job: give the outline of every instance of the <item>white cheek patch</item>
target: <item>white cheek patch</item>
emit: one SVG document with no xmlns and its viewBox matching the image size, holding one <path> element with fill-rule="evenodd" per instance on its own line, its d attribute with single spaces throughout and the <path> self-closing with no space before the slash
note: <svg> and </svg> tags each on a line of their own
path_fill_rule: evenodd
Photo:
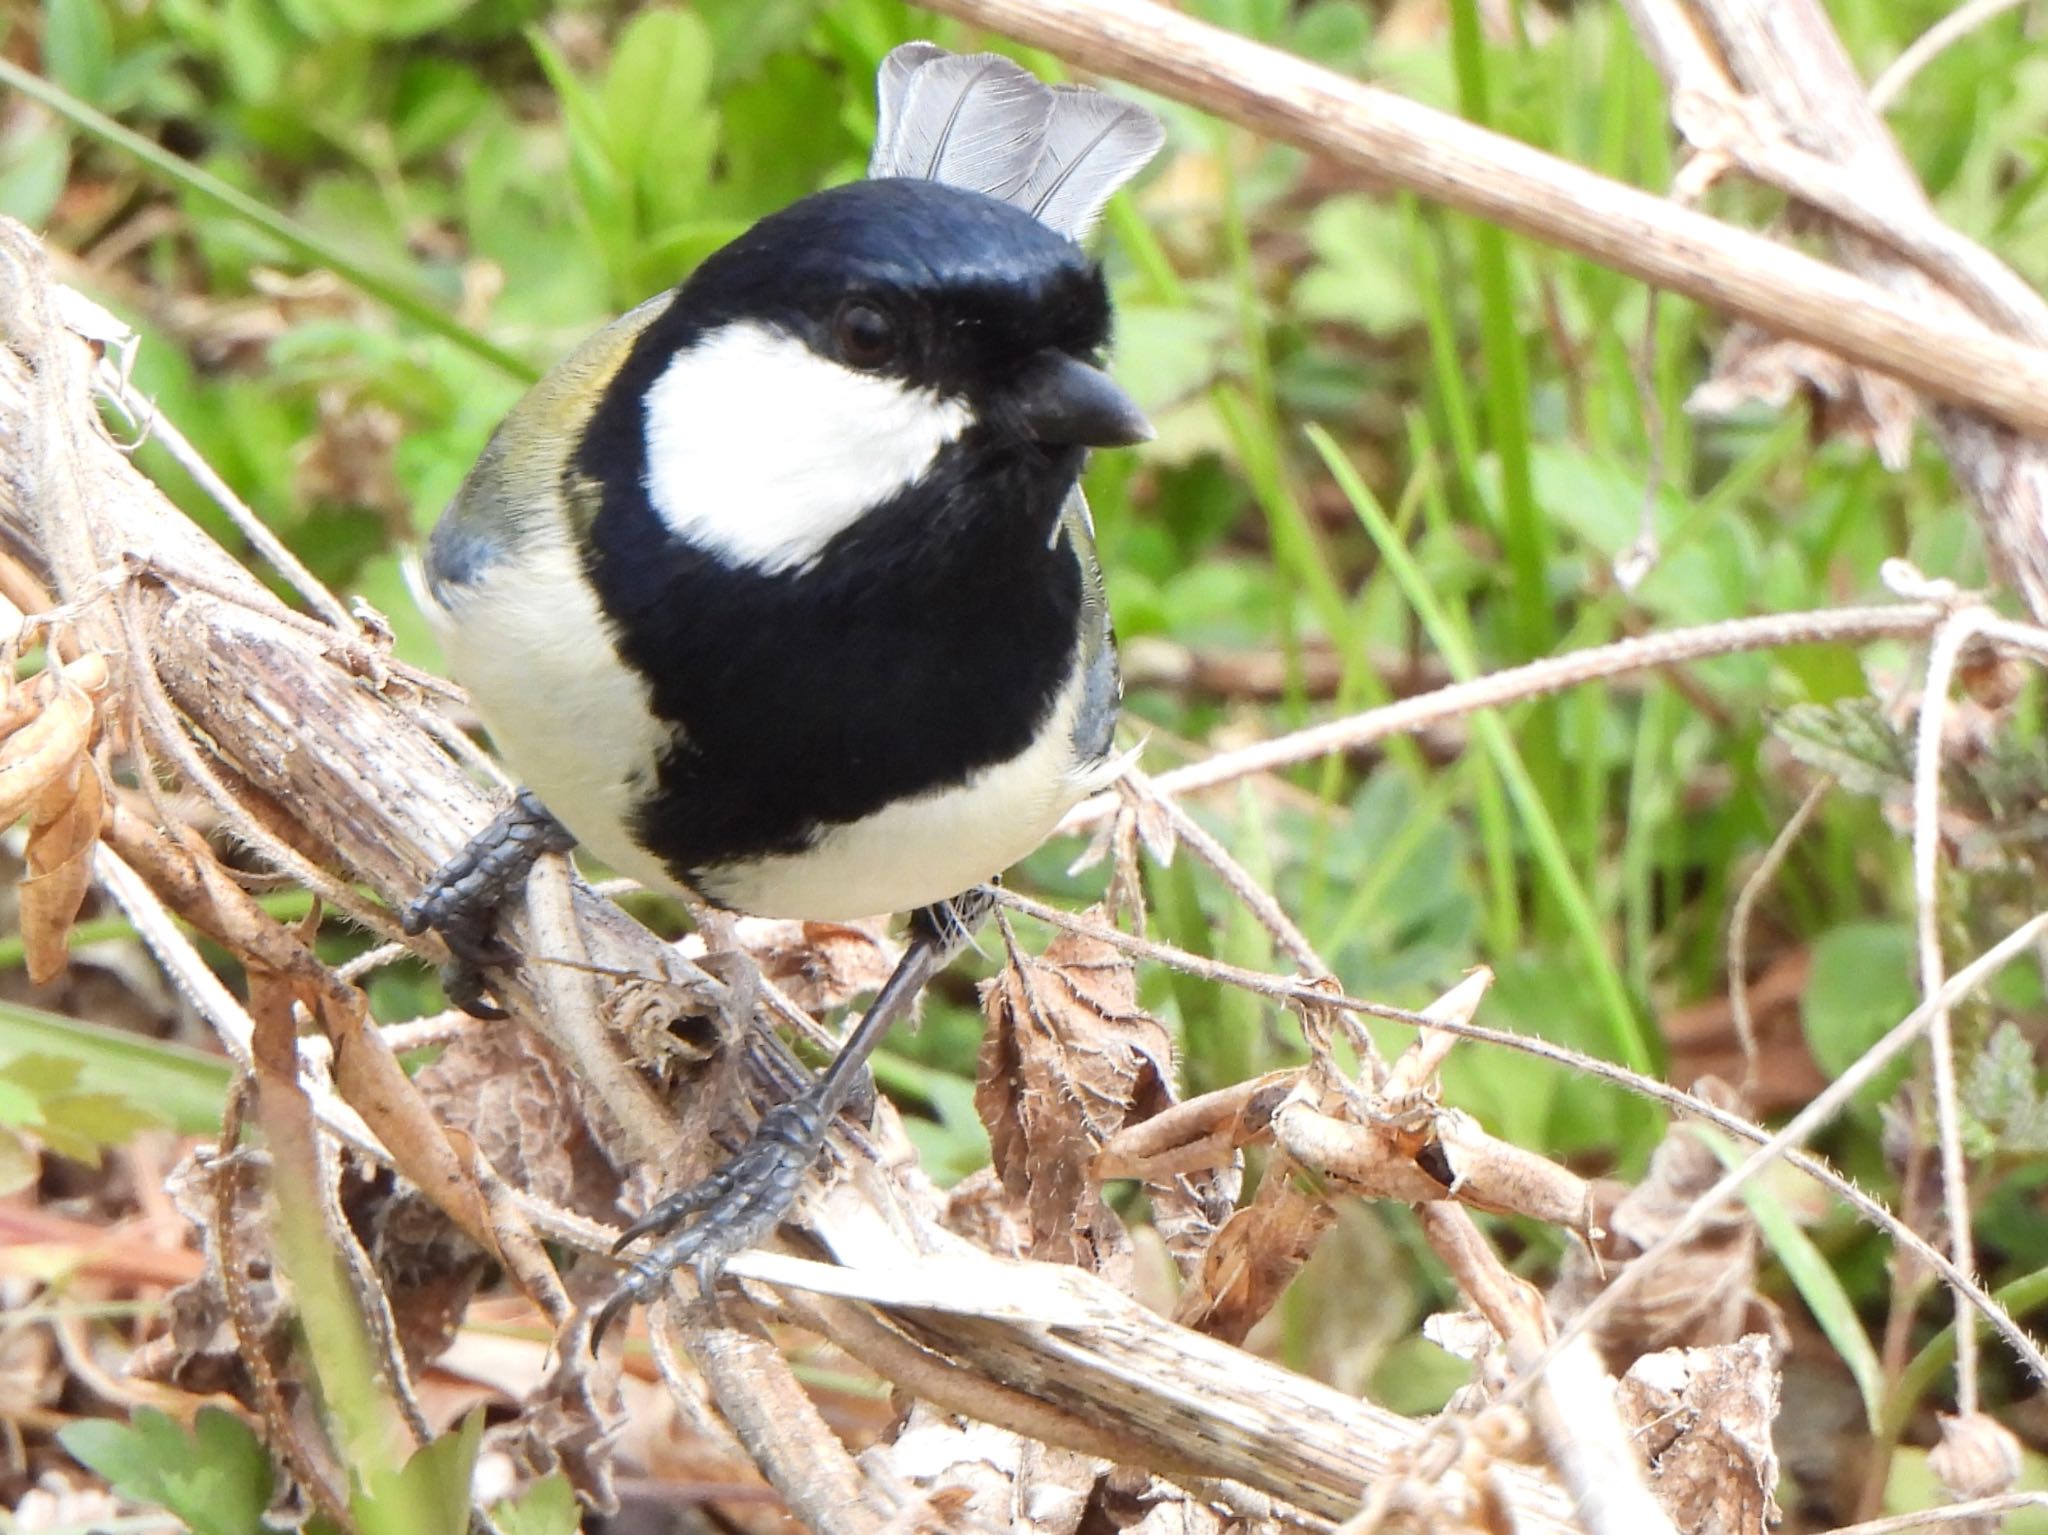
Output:
<svg viewBox="0 0 2048 1535">
<path fill-rule="evenodd" d="M 923 475 L 941 448 L 958 437 L 972 418 L 966 404 L 883 377 L 859 373 L 815 354 L 800 340 L 764 326 L 745 321 L 723 327 L 676 356 L 646 394 L 647 490 L 654 509 L 680 537 L 737 564 L 770 573 L 810 567 L 833 537 Z"/>
</svg>

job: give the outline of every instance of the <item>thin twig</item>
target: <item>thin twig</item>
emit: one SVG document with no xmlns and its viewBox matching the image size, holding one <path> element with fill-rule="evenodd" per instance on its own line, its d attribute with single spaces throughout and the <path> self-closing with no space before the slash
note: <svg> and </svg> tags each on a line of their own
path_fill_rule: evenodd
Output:
<svg viewBox="0 0 2048 1535">
<path fill-rule="evenodd" d="M 337 630 L 354 639 L 362 631 L 345 605 L 318 579 L 235 492 L 155 403 L 135 392 L 124 370 L 109 356 L 103 357 L 93 376 L 96 388 L 135 420 L 147 422 L 147 430 L 235 526 L 252 548 Z"/>
<path fill-rule="evenodd" d="M 1766 1130 L 1694 1094 L 1603 1059 L 1548 1041 L 1431 1013 L 1414 1013 L 1305 986 L 1301 982 L 1245 971 L 1123 933 L 1110 924 L 1065 912 L 1005 891 L 1003 904 L 1055 925 L 1086 934 L 1139 957 L 1172 965 L 1196 976 L 1291 1001 L 1313 1001 L 1342 1010 L 1381 1017 L 1514 1050 L 1604 1082 L 1695 1117 L 1749 1143 L 1767 1147 L 1773 1140 Z M 1963 1294 L 2025 1361 L 2039 1360 L 2048 1373 L 2048 1361 L 1998 1302 L 1966 1273 L 1879 1200 L 1813 1156 L 1786 1149 L 1783 1160 L 1815 1180 Z M 2048 917 L 2037 928 L 2048 934 Z"/>
<path fill-rule="evenodd" d="M 1968 1500 L 1935 1508 L 1925 1509 L 1834 1528 L 1823 1535 L 1901 1535 L 1905 1532 L 1947 1525 L 2029 1509 L 2048 1509 L 2048 1492 L 2019 1492 Z"/>
<path fill-rule="evenodd" d="M 1794 845 L 1834 787 L 1834 779 L 1825 778 L 1814 785 L 1772 841 L 1753 873 L 1744 882 L 1731 908 L 1726 957 L 1731 1021 L 1745 1062 L 1740 1090 L 1746 1107 L 1751 1104 L 1757 1082 L 1759 1044 L 1748 997 L 1748 942 L 1754 905 L 1776 876 Z"/>
<path fill-rule="evenodd" d="M 1992 20 L 2023 5 L 2028 0 L 1970 0 L 1931 25 L 1888 66 L 1871 85 L 1868 92 L 1871 108 L 1880 113 L 1887 112 L 1906 87 L 1933 59 L 1967 35 Z"/>
<path fill-rule="evenodd" d="M 2048 929 L 2048 911 L 2022 924 L 1953 975 L 1932 999 L 1915 1008 L 1786 1124 L 1689 1206 L 1664 1234 L 1611 1280 L 1607 1287 L 1560 1332 L 1555 1349 L 1596 1327 L 1623 1297 L 1639 1286 L 1656 1264 L 1686 1242 L 1765 1167 L 1807 1141 L 1897 1056 L 1912 1047 L 1926 1031 L 1936 1008 L 1950 1006 L 2031 947 Z M 1967 1288 L 1972 1304 L 1987 1315 L 2037 1379 L 2048 1384 L 2048 1355 L 1966 1274 L 1944 1256 L 1936 1266 L 1955 1286 Z"/>
<path fill-rule="evenodd" d="M 1945 1214 L 1951 1253 L 1958 1268 L 1974 1275 L 1976 1267 L 1949 1007 L 1939 1000 L 1945 969 L 1940 930 L 1939 881 L 1941 786 L 1944 726 L 1960 650 L 1978 633 L 1976 610 L 1963 608 L 1936 633 L 1926 666 L 1916 741 L 1912 806 L 1912 855 L 1917 945 L 1923 1006 L 1930 1010 L 1928 1036 Z M 1978 1411 L 1977 1344 L 1974 1314 L 1957 1301 L 1957 1413 L 1966 1417 Z"/>
<path fill-rule="evenodd" d="M 1624 674 L 1744 652 L 1806 644 L 1843 643 L 1918 636 L 1933 630 L 1948 613 L 1946 607 L 1928 603 L 1906 603 L 1742 618 L 1632 638 L 1499 671 L 1228 752 L 1157 776 L 1152 784 L 1161 795 L 1183 795 L 1420 730 L 1485 709 L 1498 708 Z M 1058 830 L 1067 834 L 1089 828 L 1112 816 L 1120 802 L 1106 792 L 1086 800 L 1063 819 Z"/>
<path fill-rule="evenodd" d="M 1160 792 L 1153 779 L 1132 767 L 1125 773 L 1135 792 L 1162 811 L 1180 842 L 1211 868 L 1303 972 L 1312 977 L 1328 977 L 1332 972 L 1284 908 L 1221 843 L 1197 823 L 1175 800 Z"/>
</svg>

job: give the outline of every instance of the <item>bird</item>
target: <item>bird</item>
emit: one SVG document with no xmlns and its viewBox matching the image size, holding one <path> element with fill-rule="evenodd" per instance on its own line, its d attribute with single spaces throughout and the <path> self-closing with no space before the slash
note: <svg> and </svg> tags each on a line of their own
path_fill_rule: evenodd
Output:
<svg viewBox="0 0 2048 1535">
<path fill-rule="evenodd" d="M 429 537 L 420 581 L 427 618 L 520 789 L 507 809 L 434 876 L 403 917 L 409 932 L 440 931 L 457 961 L 457 1000 L 482 1013 L 483 972 L 511 957 L 490 936 L 493 909 L 541 854 L 580 844 L 616 871 L 718 909 L 823 921 L 911 911 L 903 959 L 812 1088 L 769 1112 L 727 1165 L 634 1221 L 619 1246 L 653 1237 L 598 1315 L 593 1334 L 689 1264 L 707 1297 L 727 1258 L 762 1239 L 788 1210 L 834 1119 L 864 1079 L 867 1055 L 986 910 L 988 883 L 1045 840 L 1067 810 L 1114 775 L 1121 688 L 1093 526 L 1078 480 L 1089 450 L 1135 445 L 1153 435 L 1144 414 L 1105 369 L 1113 312 L 1102 269 L 1080 244 L 1108 202 L 1162 147 L 1164 128 L 1144 107 L 1083 86 L 1048 86 L 1008 59 L 909 42 L 880 64 L 876 142 L 866 178 L 811 194 L 762 219 L 666 291 L 597 332 L 549 373 L 508 413 Z"/>
</svg>

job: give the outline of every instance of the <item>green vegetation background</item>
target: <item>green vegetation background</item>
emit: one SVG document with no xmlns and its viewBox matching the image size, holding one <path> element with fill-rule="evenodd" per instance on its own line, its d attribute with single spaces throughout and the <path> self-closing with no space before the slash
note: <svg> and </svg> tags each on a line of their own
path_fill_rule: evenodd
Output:
<svg viewBox="0 0 2048 1535">
<path fill-rule="evenodd" d="M 1972 585 L 1985 580 L 1980 543 L 1943 464 L 1924 443 L 1902 474 L 1855 442 L 1822 438 L 1802 410 L 1703 424 L 1683 410 L 1723 324 L 1666 300 L 1652 314 L 1638 284 L 1403 196 L 1377 197 L 1328 168 L 1171 103 L 1164 161 L 1109 218 L 1101 246 L 1119 298 L 1118 371 L 1162 431 L 1156 445 L 1106 457 L 1090 473 L 1115 613 L 1131 659 L 1130 732 L 1153 769 L 1381 700 L 1422 680 L 1464 676 L 1628 633 L 1874 597 L 1889 555 Z M 0 24 L 0 52 L 142 141 L 122 146 L 70 107 L 0 112 L 0 206 L 78 259 L 62 275 L 105 301 L 144 334 L 135 377 L 236 489 L 335 588 L 361 594 L 394 623 L 402 655 L 435 664 L 400 568 L 524 384 L 612 314 L 676 281 L 754 219 L 815 188 L 860 174 L 872 125 L 870 82 L 895 42 L 930 35 L 957 47 L 986 41 L 891 0 L 707 0 L 689 7 L 547 6 L 537 0 L 52 0 Z M 1196 808 L 1253 870 L 1271 882 L 1351 992 L 1420 1004 L 1483 961 L 1500 977 L 1481 1017 L 1646 1069 L 1663 1070 L 1660 1016 L 1725 991 L 1723 944 L 1730 902 L 1803 788 L 1790 760 L 1844 762 L 1855 705 L 1907 677 L 1911 657 L 1881 648 L 1743 656 L 1693 668 L 1685 690 L 1659 683 L 1589 688 L 1512 714 L 1500 738 L 1397 744 L 1371 759 L 1295 773 L 1290 793 L 1226 792 Z M 1482 36 L 1471 2 L 1373 7 L 1357 0 L 1194 0 L 1207 18 L 1661 192 L 1675 169 L 1660 84 L 1615 6 L 1520 11 L 1514 36 Z M 1815 1058 L 1836 1069 L 1912 1006 L 1907 860 L 1877 774 L 1835 796 L 1798 847 L 1763 907 L 1762 957 L 1811 957 L 1800 1024 Z M 2020 22 L 1989 25 L 1939 59 L 1892 115 L 1939 211 L 2046 286 L 2048 55 L 2021 42 Z M 1307 1367 L 1400 1408 L 1425 1411 L 1463 1377 L 1415 1333 L 1421 1316 L 1451 1300 L 1397 1215 L 1348 1218 L 1290 1300 L 1274 1348 Z M 1662 1126 L 1640 1103 L 1524 1059 L 1468 1047 L 1447 1072 L 1449 1097 L 1499 1134 L 1558 1157 L 1636 1173 Z M 1989 1278 L 2023 1283 L 2048 1271 L 2048 1233 L 2021 1155 L 2042 1135 L 2030 1032 L 1968 1064 Z M 1807 1238 L 1827 1258 L 1781 1296 L 1824 1326 L 1870 1417 L 1899 1423 L 1936 1376 L 1905 1384 L 1873 1371 L 1890 1288 L 1883 1246 L 1840 1213 L 1806 1208 Z M 935 1172 L 958 1177 L 986 1155 L 969 1099 L 977 1021 L 965 979 L 883 1063 L 885 1084 L 924 1115 L 919 1129 Z M 1147 1001 L 1177 1030 L 1192 1092 L 1293 1058 L 1294 1027 L 1256 1000 L 1155 973 Z M 1273 963 L 1262 934 L 1198 869 L 1151 870 L 1156 930 L 1172 942 L 1248 964 Z M 1870 74 L 1948 7 L 1939 0 L 1832 7 L 1852 52 Z M 2001 929 L 2027 898 L 2008 865 L 1957 877 L 1953 954 Z M 1257 655 L 1279 681 L 1269 693 L 1224 696 L 1163 681 L 1187 655 Z M 1873 1099 L 1828 1148 L 1850 1171 L 1895 1195 Z M 2001 1023 L 2043 1020 L 2038 979 L 2008 982 L 1963 1021 L 1973 1054 Z M 1049 848 L 1025 882 L 1077 905 L 1100 894 L 1102 870 L 1067 876 L 1076 847 Z M 1662 548 L 1657 566 L 1633 593 L 1611 575 L 1647 507 Z M 405 1017 L 435 1004 L 431 977 L 399 969 L 376 983 L 380 1014 Z M 220 517 L 156 444 L 141 448 L 144 467 L 198 517 L 233 542 Z M 2018 804 L 2048 776 L 2023 741 L 1990 788 Z M 0 1056 L 62 1051 L 32 1021 L 0 1022 Z M 1542 1275 L 1557 1253 L 1557 1234 L 1509 1232 L 1523 1267 Z M 1741 188 L 1717 193 L 1716 210 L 1753 224 L 1779 211 Z M 150 158 L 182 157 L 305 236 Z M 1367 1299 L 1339 1275 L 1369 1265 Z"/>
</svg>

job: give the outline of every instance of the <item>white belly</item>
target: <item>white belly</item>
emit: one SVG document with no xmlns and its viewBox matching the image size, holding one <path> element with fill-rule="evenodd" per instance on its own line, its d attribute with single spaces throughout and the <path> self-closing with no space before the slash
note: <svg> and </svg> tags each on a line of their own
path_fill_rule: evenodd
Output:
<svg viewBox="0 0 2048 1535">
<path fill-rule="evenodd" d="M 705 894 L 735 909 L 765 916 L 834 921 L 913 909 L 940 901 L 988 880 L 1039 847 L 1068 809 L 1101 784 L 1103 765 L 1075 763 L 1072 736 L 1083 687 L 1078 673 L 1058 699 L 1047 727 L 1023 754 L 981 772 L 964 784 L 892 805 L 857 822 L 826 830 L 806 851 L 698 872 Z"/>
<path fill-rule="evenodd" d="M 627 831 L 632 811 L 649 789 L 673 733 L 653 715 L 647 685 L 618 655 L 594 595 L 566 545 L 529 546 L 517 557 L 487 566 L 473 586 L 460 589 L 458 614 L 423 601 L 456 676 L 465 684 L 512 776 L 532 791 L 593 855 L 618 871 L 656 888 L 684 893 L 661 863 L 634 845 Z"/>
</svg>

